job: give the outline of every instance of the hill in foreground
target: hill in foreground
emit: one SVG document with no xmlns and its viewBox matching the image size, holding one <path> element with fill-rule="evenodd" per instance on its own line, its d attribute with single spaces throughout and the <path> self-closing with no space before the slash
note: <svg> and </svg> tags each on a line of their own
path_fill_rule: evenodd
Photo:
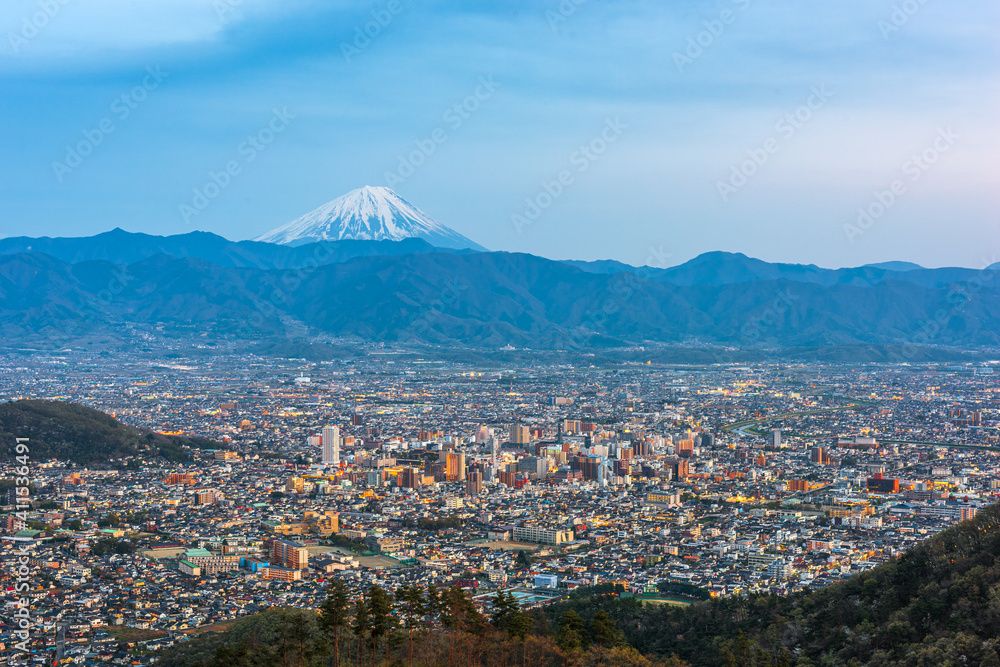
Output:
<svg viewBox="0 0 1000 667">
<path fill-rule="evenodd" d="M 36 399 L 16 401 L 0 404 L 0 439 L 4 444 L 0 451 L 0 455 L 6 460 L 14 459 L 16 438 L 29 438 L 29 455 L 32 460 L 60 459 L 82 465 L 107 463 L 116 459 L 139 456 L 157 457 L 176 462 L 190 459 L 183 446 L 205 448 L 216 444 L 206 439 L 162 435 L 147 429 L 138 429 L 119 422 L 112 416 L 87 406 L 68 402 Z"/>
</svg>

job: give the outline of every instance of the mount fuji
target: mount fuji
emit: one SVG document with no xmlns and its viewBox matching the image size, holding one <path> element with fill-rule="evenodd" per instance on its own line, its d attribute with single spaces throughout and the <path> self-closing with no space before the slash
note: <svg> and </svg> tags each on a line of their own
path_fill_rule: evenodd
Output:
<svg viewBox="0 0 1000 667">
<path fill-rule="evenodd" d="M 321 241 L 352 240 L 388 240 L 397 241 L 409 238 L 420 238 L 437 247 L 482 251 L 486 249 L 451 229 L 439 223 L 386 187 L 365 186 L 354 190 L 286 224 L 252 240 L 294 246 Z"/>
</svg>

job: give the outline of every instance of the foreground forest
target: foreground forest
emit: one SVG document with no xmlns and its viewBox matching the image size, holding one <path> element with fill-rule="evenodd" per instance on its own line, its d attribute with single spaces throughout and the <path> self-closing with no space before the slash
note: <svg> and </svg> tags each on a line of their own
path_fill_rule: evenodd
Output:
<svg viewBox="0 0 1000 667">
<path fill-rule="evenodd" d="M 782 597 L 771 595 L 714 599 L 683 607 L 652 605 L 617 595 L 613 584 L 577 590 L 561 602 L 525 613 L 509 595 L 499 594 L 487 614 L 481 613 L 460 588 L 402 587 L 393 595 L 376 586 L 355 599 L 338 581 L 332 584 L 320 615 L 308 610 L 275 609 L 239 622 L 225 633 L 204 635 L 167 651 L 160 664 L 170 667 L 360 665 L 483 665 L 669 666 L 762 665 L 1000 666 L 1000 506 L 995 506 L 919 545 L 896 560 L 823 589 Z"/>
</svg>

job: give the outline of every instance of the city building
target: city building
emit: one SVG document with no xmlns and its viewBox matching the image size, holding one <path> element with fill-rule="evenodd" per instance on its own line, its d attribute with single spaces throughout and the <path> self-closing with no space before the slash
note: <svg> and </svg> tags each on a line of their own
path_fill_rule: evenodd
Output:
<svg viewBox="0 0 1000 667">
<path fill-rule="evenodd" d="M 474 470 L 469 473 L 466 482 L 466 493 L 469 495 L 480 495 L 483 491 L 483 473 L 478 470 Z"/>
<path fill-rule="evenodd" d="M 553 545 L 557 545 L 573 540 L 574 534 L 572 530 L 564 530 L 550 529 L 537 526 L 516 526 L 513 531 L 513 537 L 514 541 Z"/>
<path fill-rule="evenodd" d="M 339 428 L 338 426 L 327 426 L 322 429 L 321 439 L 322 447 L 322 464 L 337 465 L 340 463 L 340 448 L 341 442 Z"/>
<path fill-rule="evenodd" d="M 270 564 L 276 566 L 300 570 L 308 568 L 308 551 L 306 547 L 299 543 L 281 539 L 272 539 L 271 544 Z"/>
</svg>

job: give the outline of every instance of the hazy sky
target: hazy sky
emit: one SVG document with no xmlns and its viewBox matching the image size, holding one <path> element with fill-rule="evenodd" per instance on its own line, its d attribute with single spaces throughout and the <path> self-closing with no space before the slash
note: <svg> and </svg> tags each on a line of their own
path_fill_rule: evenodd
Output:
<svg viewBox="0 0 1000 667">
<path fill-rule="evenodd" d="M 616 259 L 634 264 L 676 264 L 708 250 L 738 251 L 767 260 L 842 266 L 898 259 L 930 265 L 980 266 L 1000 260 L 998 43 L 1000 6 L 995 0 L 798 0 L 465 2 L 297 0 L 6 0 L 0 10 L 0 117 L 4 123 L 0 185 L 0 235 L 80 236 L 115 228 L 165 235 L 205 229 L 236 240 L 256 236 L 360 185 L 388 185 L 431 216 L 491 249 L 528 252 L 553 258 Z"/>
</svg>

